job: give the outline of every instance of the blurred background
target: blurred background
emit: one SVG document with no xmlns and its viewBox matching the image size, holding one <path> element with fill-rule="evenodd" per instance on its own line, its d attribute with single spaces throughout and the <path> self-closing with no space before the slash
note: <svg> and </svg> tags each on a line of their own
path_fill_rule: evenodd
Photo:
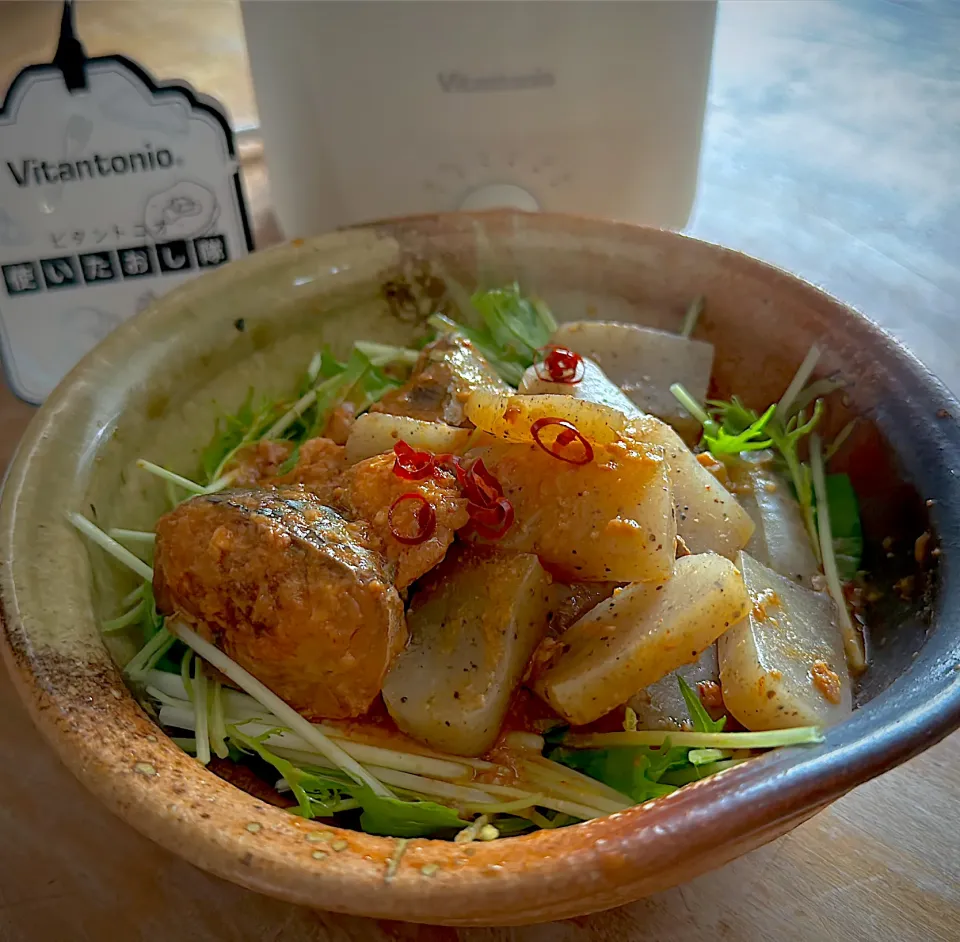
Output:
<svg viewBox="0 0 960 942">
<path fill-rule="evenodd" d="M 960 58 L 960 5 L 954 0 L 722 0 L 718 6 L 696 200 L 686 231 L 766 259 L 817 282 L 888 327 L 957 390 L 960 377 L 960 351 L 937 341 L 937 331 L 960 315 L 960 271 L 955 264 L 957 221 L 960 216 Z M 250 204 L 260 247 L 279 238 L 262 157 L 260 121 L 246 49 L 241 10 L 236 0 L 82 0 L 77 6 L 77 29 L 90 55 L 122 52 L 139 61 L 158 78 L 182 78 L 224 103 L 239 135 Z M 29 62 L 49 61 L 55 47 L 60 3 L 19 0 L 0 3 L 0 91 Z M 253 6 L 282 9 L 277 0 L 262 0 Z"/>
</svg>

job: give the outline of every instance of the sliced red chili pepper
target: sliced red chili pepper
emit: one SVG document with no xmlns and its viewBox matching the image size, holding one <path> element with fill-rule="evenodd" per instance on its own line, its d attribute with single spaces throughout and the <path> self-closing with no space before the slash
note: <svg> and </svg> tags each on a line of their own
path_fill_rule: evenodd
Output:
<svg viewBox="0 0 960 942">
<path fill-rule="evenodd" d="M 395 459 L 393 473 L 404 480 L 421 480 L 433 474 L 435 466 L 435 458 L 428 452 L 415 450 L 405 442 L 401 440 L 396 443 L 394 447 Z"/>
<path fill-rule="evenodd" d="M 487 539 L 495 540 L 503 537 L 513 524 L 515 517 L 513 505 L 507 498 L 502 497 L 488 507 L 482 507 L 472 504 L 468 504 L 468 511 L 473 527 L 479 535 Z"/>
<path fill-rule="evenodd" d="M 584 465 L 593 461 L 594 453 L 592 446 L 576 428 L 573 424 L 555 417 L 545 417 L 535 421 L 531 427 L 531 433 L 536 443 L 551 456 L 575 465 Z M 541 432 L 546 428 L 551 426 L 558 426 L 561 430 L 550 444 L 545 443 L 541 438 Z M 571 450 L 570 446 L 577 441 L 581 447 L 577 450 Z"/>
<path fill-rule="evenodd" d="M 461 482 L 465 496 L 473 503 L 482 507 L 492 506 L 503 495 L 503 490 L 499 482 L 489 471 L 485 466 L 482 460 L 478 458 L 470 467 Z"/>
<path fill-rule="evenodd" d="M 534 365 L 537 375 L 541 380 L 555 383 L 573 385 L 581 382 L 584 375 L 585 369 L 582 357 L 575 352 L 561 346 L 552 345 L 541 348 L 537 352 L 542 355 L 542 359 L 538 359 Z"/>
<path fill-rule="evenodd" d="M 408 545 L 414 545 L 424 542 L 432 537 L 436 530 L 436 513 L 433 507 L 427 499 L 417 492 L 408 492 L 397 498 L 390 507 L 388 518 L 391 533 L 398 542 Z M 418 528 L 416 534 L 409 536 L 398 531 L 394 523 L 394 515 L 398 506 L 407 501 L 415 501 L 420 505 L 412 509 L 414 519 Z"/>
<path fill-rule="evenodd" d="M 459 484 L 463 472 L 461 467 L 462 463 L 460 458 L 449 453 L 438 454 L 434 458 L 434 472 L 442 471 L 447 473 L 456 477 Z"/>
</svg>

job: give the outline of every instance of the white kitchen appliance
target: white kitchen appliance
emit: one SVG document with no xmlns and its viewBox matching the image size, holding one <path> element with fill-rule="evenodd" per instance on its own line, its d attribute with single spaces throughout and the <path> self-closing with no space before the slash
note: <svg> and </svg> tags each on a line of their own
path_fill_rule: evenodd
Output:
<svg viewBox="0 0 960 942">
<path fill-rule="evenodd" d="M 346 2 L 244 1 L 242 8 L 273 199 L 285 234 L 293 237 L 392 215 L 501 206 L 592 214 L 673 228 L 685 225 L 694 199 L 716 11 L 714 0 L 581 0 L 575 3 L 375 0 Z"/>
</svg>

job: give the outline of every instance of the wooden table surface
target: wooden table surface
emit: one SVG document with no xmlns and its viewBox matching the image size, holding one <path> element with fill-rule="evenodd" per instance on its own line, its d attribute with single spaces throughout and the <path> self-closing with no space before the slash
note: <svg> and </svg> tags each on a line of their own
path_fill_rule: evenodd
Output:
<svg viewBox="0 0 960 942">
<path fill-rule="evenodd" d="M 748 942 L 832 940 L 958 940 L 960 934 L 960 733 L 851 794 L 786 836 L 711 874 L 623 909 L 582 919 L 525 929 L 457 930 L 383 923 L 318 913 L 265 898 L 209 876 L 155 846 L 103 809 L 62 767 L 31 726 L 5 677 L 0 679 L 0 942 L 44 940 L 230 940 L 470 942 L 661 942 L 700 938 Z M 960 348 L 954 333 L 960 314 L 960 90 L 955 55 L 960 46 L 960 6 L 952 0 L 845 0 L 752 1 L 721 6 L 700 193 L 690 232 L 740 248 L 802 274 L 868 313 L 902 339 L 954 389 L 960 392 Z M 5 466 L 32 411 L 0 387 L 0 466 Z M 247 178 L 262 238 L 272 238 L 262 166 L 252 160 Z"/>
</svg>

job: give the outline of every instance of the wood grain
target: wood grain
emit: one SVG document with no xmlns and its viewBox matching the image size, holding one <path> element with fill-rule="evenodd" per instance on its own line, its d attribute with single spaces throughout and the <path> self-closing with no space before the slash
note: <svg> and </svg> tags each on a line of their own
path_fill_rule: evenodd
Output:
<svg viewBox="0 0 960 942">
<path fill-rule="evenodd" d="M 65 770 L 28 721 L 6 676 L 0 680 L 0 942 L 136 940 L 276 940 L 330 942 L 671 942 L 699 938 L 745 942 L 955 941 L 960 929 L 960 733 L 847 796 L 793 832 L 714 873 L 625 908 L 577 920 L 526 929 L 462 930 L 389 924 L 318 913 L 272 900 L 215 879 L 152 844 L 106 812 Z M 798 272 L 866 311 L 911 346 L 954 390 L 960 390 L 960 349 L 952 339 L 960 310 L 960 273 L 955 262 L 960 229 L 960 82 L 949 64 L 960 45 L 960 10 L 949 0 L 914 2 L 754 0 L 721 6 L 699 200 L 690 228 L 693 234 L 732 245 Z M 90 4 L 89 21 L 99 23 L 98 41 L 134 54 L 156 48 L 162 25 L 128 15 L 112 21 L 110 7 L 145 8 L 143 4 Z M 0 50 L 4 63 L 45 56 L 46 48 L 25 56 L 37 34 L 17 26 L 32 3 L 0 3 Z M 0 385 L 0 466 L 5 467 L 33 411 Z M 261 245 L 276 239 L 263 167 L 253 154 L 246 169 Z M 187 25 L 199 50 L 215 50 L 225 42 L 224 22 L 197 12 Z M 200 88 L 219 88 L 222 66 L 190 61 L 191 78 Z M 234 109 L 256 115 L 249 96 Z M 53 4 L 28 13 L 49 20 Z M 167 31 L 167 48 L 177 48 L 176 30 Z"/>
</svg>

